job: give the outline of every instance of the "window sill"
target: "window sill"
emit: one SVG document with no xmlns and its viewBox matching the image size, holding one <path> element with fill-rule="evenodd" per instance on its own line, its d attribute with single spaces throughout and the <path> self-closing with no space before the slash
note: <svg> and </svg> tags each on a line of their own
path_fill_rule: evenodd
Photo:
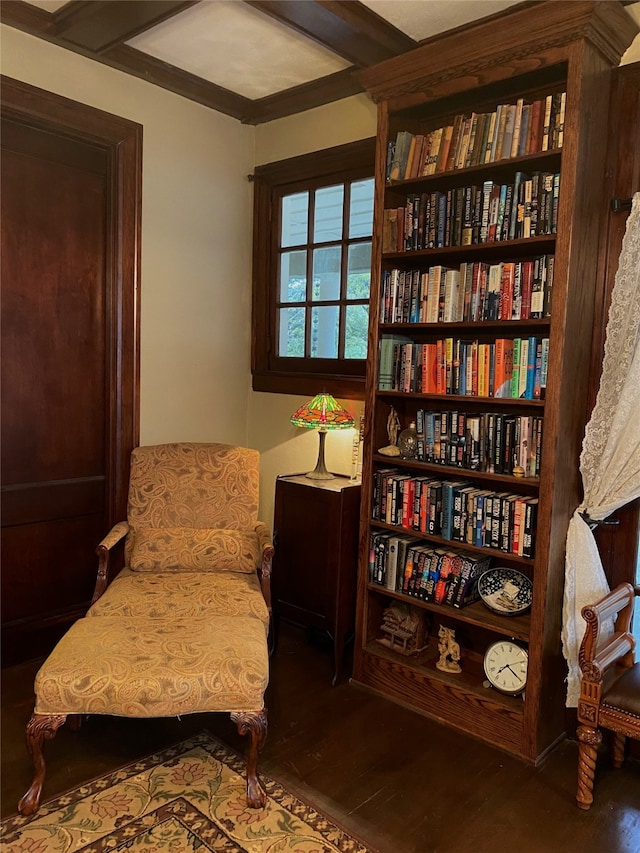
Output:
<svg viewBox="0 0 640 853">
<path fill-rule="evenodd" d="M 305 396 L 313 396 L 321 391 L 325 391 L 337 398 L 363 400 L 365 395 L 365 383 L 364 378 L 314 375 L 264 373 L 254 372 L 252 379 L 252 387 L 254 391 Z"/>
</svg>

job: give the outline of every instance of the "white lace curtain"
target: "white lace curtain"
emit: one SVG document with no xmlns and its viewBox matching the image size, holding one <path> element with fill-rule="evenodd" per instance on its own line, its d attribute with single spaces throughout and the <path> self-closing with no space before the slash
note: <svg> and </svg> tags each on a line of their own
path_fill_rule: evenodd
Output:
<svg viewBox="0 0 640 853">
<path fill-rule="evenodd" d="M 584 498 L 570 522 L 567 536 L 562 640 L 564 655 L 568 666 L 567 707 L 576 707 L 580 689 L 578 653 L 585 626 L 581 613 L 582 607 L 595 602 L 608 592 L 609 588 L 592 531 L 581 515 L 585 513 L 592 521 L 602 521 L 616 510 L 640 495 L 640 192 L 635 194 L 627 224 L 611 300 L 600 384 L 595 406 L 585 432 L 580 461 Z"/>
</svg>

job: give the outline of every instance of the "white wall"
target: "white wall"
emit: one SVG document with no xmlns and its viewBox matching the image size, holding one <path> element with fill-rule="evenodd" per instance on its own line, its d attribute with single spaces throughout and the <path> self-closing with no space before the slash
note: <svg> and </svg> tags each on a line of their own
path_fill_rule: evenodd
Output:
<svg viewBox="0 0 640 853">
<path fill-rule="evenodd" d="M 272 162 L 373 136 L 376 132 L 376 107 L 366 95 L 359 95 L 295 115 L 256 126 L 256 165 Z M 318 436 L 315 431 L 297 428 L 290 424 L 290 415 L 309 398 L 251 391 L 249 405 L 249 445 L 261 450 L 261 518 L 272 525 L 275 481 L 278 474 L 307 472 L 315 467 L 318 451 Z M 351 472 L 351 459 L 354 430 L 331 432 L 326 437 L 325 457 L 328 470 L 348 476 Z M 362 410 L 362 403 L 352 400 L 339 400 L 358 422 Z"/>
<path fill-rule="evenodd" d="M 246 177 L 253 169 L 255 129 L 148 83 L 95 62 L 4 25 L 0 28 L 2 74 L 143 124 L 142 270 L 141 275 L 141 444 L 178 440 L 215 441 L 248 444 L 248 400 L 250 385 L 251 240 L 252 193 Z"/>
<path fill-rule="evenodd" d="M 361 94 L 291 116 L 256 126 L 255 150 L 256 166 L 295 156 L 351 142 L 376 135 L 376 107 L 366 94 Z"/>
</svg>

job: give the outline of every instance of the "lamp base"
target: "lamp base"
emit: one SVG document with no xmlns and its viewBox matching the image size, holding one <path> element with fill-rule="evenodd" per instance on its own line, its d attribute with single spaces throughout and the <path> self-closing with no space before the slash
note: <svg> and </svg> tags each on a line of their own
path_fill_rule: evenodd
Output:
<svg viewBox="0 0 640 853">
<path fill-rule="evenodd" d="M 319 480 L 327 480 L 336 479 L 335 475 L 329 472 L 325 468 L 324 471 L 316 469 L 312 472 L 308 472 L 305 476 L 310 479 Z"/>
<path fill-rule="evenodd" d="M 329 472 L 326 467 L 324 457 L 324 449 L 326 434 L 326 430 L 319 429 L 319 451 L 316 466 L 314 470 L 306 474 L 307 478 L 315 480 L 328 480 L 335 479 L 335 475 Z"/>
</svg>

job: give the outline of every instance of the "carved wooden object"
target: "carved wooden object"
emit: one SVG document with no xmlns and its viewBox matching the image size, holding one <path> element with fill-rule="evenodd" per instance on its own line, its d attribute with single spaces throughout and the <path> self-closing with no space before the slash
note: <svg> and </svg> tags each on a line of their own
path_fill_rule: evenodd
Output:
<svg viewBox="0 0 640 853">
<path fill-rule="evenodd" d="M 231 714 L 232 721 L 236 724 L 238 731 L 241 735 L 250 735 L 250 741 L 247 756 L 247 805 L 253 808 L 262 808 L 266 803 L 267 795 L 258 777 L 257 768 L 259 753 L 263 746 L 267 735 L 267 718 L 266 707 L 259 712 L 255 713 L 240 712 Z"/>
<path fill-rule="evenodd" d="M 67 719 L 66 715 L 49 715 L 45 716 L 33 714 L 27 725 L 26 732 L 27 747 L 34 765 L 35 773 L 31 786 L 19 802 L 18 809 L 22 815 L 28 816 L 36 812 L 38 808 L 45 777 L 46 767 L 44 759 L 43 746 L 44 741 L 53 739 L 59 727 L 64 724 Z"/>
<path fill-rule="evenodd" d="M 577 803 L 584 810 L 589 809 L 593 801 L 593 788 L 598 748 L 602 740 L 601 728 L 613 731 L 612 756 L 614 767 L 620 768 L 624 760 L 625 737 L 640 738 L 640 698 L 637 694 L 637 679 L 629 685 L 629 678 L 640 664 L 634 663 L 635 640 L 630 631 L 634 600 L 634 588 L 629 584 L 622 584 L 594 605 L 583 608 L 582 613 L 586 623 L 586 629 L 579 652 L 579 661 L 582 674 L 581 693 L 578 705 L 578 723 L 577 736 L 579 741 Z M 603 643 L 600 636 L 603 626 L 617 614 L 614 631 Z M 604 677 L 611 673 L 606 682 Z"/>
</svg>

